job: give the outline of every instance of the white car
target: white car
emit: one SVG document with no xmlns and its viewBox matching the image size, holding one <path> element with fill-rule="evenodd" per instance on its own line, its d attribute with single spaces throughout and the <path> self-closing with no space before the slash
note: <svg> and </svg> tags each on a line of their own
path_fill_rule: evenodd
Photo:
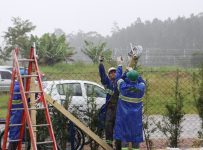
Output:
<svg viewBox="0 0 203 150">
<path fill-rule="evenodd" d="M 70 112 L 71 110 L 73 111 L 76 109 L 81 112 L 86 110 L 88 105 L 89 106 L 93 103 L 91 103 L 93 100 L 97 110 L 99 108 L 105 103 L 106 94 L 104 88 L 100 85 L 94 82 L 81 80 L 58 80 L 56 81 L 45 81 L 43 82 L 43 86 L 44 92 L 48 94 L 55 100 L 59 103 L 62 104 L 64 104 L 65 100 L 67 100 L 66 95 L 70 98 L 69 106 Z"/>
<path fill-rule="evenodd" d="M 0 91 L 9 91 L 10 89 L 11 80 L 12 72 L 10 70 L 4 69 L 0 69 Z"/>
<path fill-rule="evenodd" d="M 0 91 L 8 92 L 10 89 L 11 80 L 12 76 L 12 68 L 14 67 L 10 66 L 0 66 Z M 44 74 L 42 72 L 41 75 L 42 80 L 46 79 L 45 78 Z M 20 70 L 24 71 L 26 68 L 22 67 L 20 67 Z"/>
<path fill-rule="evenodd" d="M 12 73 L 12 68 L 14 67 L 10 66 L 0 66 L 0 91 L 4 91 L 7 92 L 11 89 L 10 88 Z M 24 68 L 22 67 L 20 67 L 20 70 L 24 70 Z"/>
</svg>

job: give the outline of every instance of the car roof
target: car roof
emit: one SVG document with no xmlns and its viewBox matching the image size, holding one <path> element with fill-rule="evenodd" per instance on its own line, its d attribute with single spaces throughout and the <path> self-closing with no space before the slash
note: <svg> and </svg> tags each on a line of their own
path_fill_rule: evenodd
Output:
<svg viewBox="0 0 203 150">
<path fill-rule="evenodd" d="M 0 66 L 0 68 L 12 68 L 12 66 Z"/>
<path fill-rule="evenodd" d="M 12 66 L 0 66 L 1 71 L 2 69 L 7 70 L 13 69 L 12 68 Z"/>
<path fill-rule="evenodd" d="M 14 67 L 12 66 L 0 66 L 0 69 L 12 69 Z M 20 66 L 20 70 L 21 69 L 25 67 Z"/>
<path fill-rule="evenodd" d="M 0 66 L 0 70 L 12 71 L 12 68 L 14 67 L 10 66 Z M 20 67 L 20 70 L 25 69 L 22 67 Z"/>
<path fill-rule="evenodd" d="M 103 86 L 95 82 L 84 80 L 55 80 L 51 81 L 43 81 L 43 83 L 53 84 L 52 83 L 58 84 L 71 83 L 87 83 L 96 85 L 102 88 L 103 88 Z"/>
<path fill-rule="evenodd" d="M 2 68 L 4 69 L 0 68 L 0 71 L 4 71 L 11 72 L 10 70 L 6 69 Z"/>
</svg>

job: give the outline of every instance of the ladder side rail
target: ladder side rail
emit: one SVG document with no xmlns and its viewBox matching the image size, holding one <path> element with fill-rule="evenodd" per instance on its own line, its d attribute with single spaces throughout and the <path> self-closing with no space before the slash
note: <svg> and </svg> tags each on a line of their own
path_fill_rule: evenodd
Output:
<svg viewBox="0 0 203 150">
<path fill-rule="evenodd" d="M 29 91 L 30 89 L 30 87 L 31 77 L 27 77 L 26 80 L 26 91 Z M 33 62 L 29 61 L 28 68 L 28 74 L 26 75 L 31 75 L 32 71 L 33 64 L 32 66 Z M 34 53 L 32 49 L 34 48 L 32 47 L 31 46 L 30 55 L 29 59 L 33 59 Z"/>
<path fill-rule="evenodd" d="M 20 90 L 22 100 L 25 113 L 26 117 L 26 119 L 28 126 L 31 140 L 32 146 L 33 144 L 33 149 L 36 150 L 37 150 L 36 142 L 34 138 L 34 134 L 32 125 L 31 120 L 29 113 L 27 99 L 25 95 L 24 86 L 23 88 L 22 78 L 20 73 L 18 59 L 17 60 L 17 56 L 18 55 L 14 54 L 14 57 L 16 64 L 17 75 L 19 80 Z"/>
<path fill-rule="evenodd" d="M 23 139 L 25 132 L 26 120 L 26 116 L 25 111 L 23 111 L 22 116 L 22 123 L 21 121 L 22 126 L 20 130 L 20 139 Z M 24 83 L 26 83 L 25 87 L 26 91 L 29 91 L 29 86 L 31 78 L 32 77 L 28 77 L 27 79 L 26 77 L 26 82 Z M 30 73 L 32 68 L 32 63 L 33 62 L 29 61 L 28 70 L 28 75 L 32 74 Z M 21 150 L 22 148 L 22 141 L 19 141 L 18 146 L 18 150 Z M 29 97 L 28 98 L 28 93 L 26 96 L 26 101 L 27 101 Z M 31 52 L 30 54 L 30 60 L 31 58 Z"/>
<path fill-rule="evenodd" d="M 26 78 L 26 92 L 30 91 L 31 80 L 31 76 L 28 75 L 31 75 L 32 74 L 33 68 L 33 61 L 29 61 L 28 66 L 27 75 L 29 76 Z M 33 47 L 31 47 L 30 50 L 30 54 L 29 59 L 32 60 L 34 55 Z M 30 117 L 32 124 L 33 130 L 32 131 L 36 130 L 36 127 L 33 127 L 33 121 L 31 116 L 32 114 L 31 113 L 33 112 L 30 111 Z M 36 132 L 33 132 L 34 137 L 33 135 L 33 137 L 36 142 L 36 146 L 37 145 Z M 31 102 L 31 97 L 28 97 L 28 95 L 31 96 L 28 94 L 27 93 L 27 98 L 30 98 L 30 104 Z M 33 146 L 31 146 L 31 149 L 33 149 Z"/>
<path fill-rule="evenodd" d="M 2 149 L 5 150 L 6 148 L 7 141 L 9 128 L 10 119 L 10 115 L 12 106 L 13 93 L 14 89 L 15 78 L 16 72 L 15 65 L 15 61 L 13 61 L 12 75 L 10 89 L 10 94 L 8 103 L 8 107 L 6 121 L 4 134 L 3 141 L 3 145 Z M 13 50 L 13 54 L 14 56 L 14 52 Z"/>
<path fill-rule="evenodd" d="M 22 116 L 22 123 L 21 121 L 22 126 L 20 130 L 20 139 L 24 139 L 23 138 L 25 134 L 26 119 L 26 116 L 25 111 L 23 111 Z M 26 77 L 26 82 L 24 83 L 26 83 L 25 87 L 26 91 L 29 91 L 29 87 L 30 81 L 31 80 L 29 76 L 27 79 Z M 30 73 L 32 68 L 32 63 L 33 62 L 29 61 L 28 70 L 28 75 L 32 74 Z M 22 148 L 22 141 L 19 141 L 18 144 L 18 150 L 21 150 Z M 27 101 L 29 97 L 28 98 L 28 93 L 26 96 L 26 101 Z M 30 60 L 31 58 L 31 52 L 30 54 Z"/>
<path fill-rule="evenodd" d="M 21 121 L 21 125 L 22 125 L 20 129 L 20 132 L 19 139 L 23 139 L 23 137 L 25 133 L 26 118 L 25 109 L 24 110 L 25 107 L 23 103 L 23 109 Z M 17 149 L 20 150 L 22 149 L 22 144 L 23 140 L 19 140 L 21 141 L 18 141 L 18 144 Z M 15 57 L 16 55 L 16 62 L 18 62 L 17 55 L 18 57 L 18 52 L 17 50 Z M 23 101 L 23 100 L 21 92 L 23 90 L 20 90 L 21 97 L 22 103 Z M 19 84 L 20 83 L 20 79 L 22 81 L 21 79 L 23 79 L 17 75 L 19 80 Z M 19 75 L 20 73 L 20 67 L 19 69 Z M 18 66 L 19 68 L 19 63 Z"/>
<path fill-rule="evenodd" d="M 57 146 L 53 130 L 53 128 L 50 117 L 48 109 L 48 105 L 45 99 L 44 92 L 42 92 L 41 95 L 43 104 L 46 109 L 45 110 L 45 117 L 49 125 L 48 128 L 50 136 L 53 142 L 53 149 L 56 150 L 57 150 Z M 42 84 L 42 82 L 40 74 L 38 65 L 36 55 L 34 55 L 33 59 L 34 57 L 35 68 L 38 76 L 37 79 L 40 91 L 43 91 Z M 34 48 L 32 48 L 33 53 L 34 52 Z"/>
</svg>

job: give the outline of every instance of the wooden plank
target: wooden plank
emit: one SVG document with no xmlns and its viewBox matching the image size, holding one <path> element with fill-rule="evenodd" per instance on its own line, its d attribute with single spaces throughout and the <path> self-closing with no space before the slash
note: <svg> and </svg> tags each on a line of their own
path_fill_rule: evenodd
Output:
<svg viewBox="0 0 203 150">
<path fill-rule="evenodd" d="M 30 105 L 31 109 L 34 109 L 35 107 L 35 103 L 36 105 L 35 100 L 35 93 L 31 93 L 30 96 Z M 37 114 L 36 110 L 30 110 L 31 116 L 31 118 L 32 124 L 36 124 L 36 112 Z M 36 90 L 35 79 L 36 78 L 31 78 L 30 92 L 31 91 L 35 91 Z M 33 127 L 35 141 L 37 141 L 36 131 L 36 127 Z M 31 150 L 33 150 L 34 149 L 32 145 L 31 146 Z"/>
<path fill-rule="evenodd" d="M 111 147 L 98 136 L 91 130 L 89 129 L 91 128 L 86 127 L 80 120 L 75 117 L 62 106 L 50 97 L 49 95 L 45 94 L 45 98 L 48 103 L 49 103 L 53 106 L 64 115 L 71 121 L 79 128 L 90 137 L 96 142 L 103 148 L 106 150 L 113 150 L 112 147 Z"/>
<path fill-rule="evenodd" d="M 132 150 L 132 142 L 129 142 L 128 145 L 128 150 Z"/>
</svg>

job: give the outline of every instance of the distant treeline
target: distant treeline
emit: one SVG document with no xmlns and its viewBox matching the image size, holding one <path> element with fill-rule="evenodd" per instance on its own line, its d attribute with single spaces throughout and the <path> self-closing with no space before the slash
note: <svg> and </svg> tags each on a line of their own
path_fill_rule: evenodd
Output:
<svg viewBox="0 0 203 150">
<path fill-rule="evenodd" d="M 153 21 L 146 21 L 144 22 L 139 18 L 133 23 L 129 26 L 125 28 L 120 28 L 115 25 L 114 29 L 111 36 L 104 37 L 99 34 L 95 32 L 91 32 L 87 33 L 80 32 L 75 35 L 70 35 L 68 36 L 71 43 L 75 44 L 83 39 L 90 40 L 94 42 L 102 41 L 106 41 L 110 48 L 125 48 L 131 43 L 136 43 L 142 45 L 147 48 L 176 49 L 203 49 L 203 13 L 196 15 L 192 15 L 188 18 L 182 17 L 178 17 L 177 19 L 173 20 L 170 18 L 164 21 L 155 18 Z"/>
<path fill-rule="evenodd" d="M 176 18 L 178 19 L 172 20 L 170 18 L 166 19 L 168 20 L 162 21 L 158 19 L 154 19 L 151 23 L 150 21 L 142 22 L 139 18 L 132 24 L 129 27 L 121 29 L 114 33 L 113 34 L 112 36 L 107 39 L 110 46 L 113 47 L 124 47 L 122 46 L 127 45 L 131 42 L 135 42 L 145 46 L 146 47 L 150 48 L 177 49 L 203 49 L 203 13 L 200 14 L 195 16 L 193 15 L 192 14 L 189 18 L 181 17 Z"/>
<path fill-rule="evenodd" d="M 189 18 L 183 17 L 179 17 L 173 20 L 169 18 L 163 21 L 156 18 L 151 21 L 146 21 L 144 22 L 139 18 L 133 23 L 129 26 L 125 28 L 119 28 L 118 24 L 114 24 L 111 36 L 107 36 L 105 37 L 96 32 L 91 32 L 87 33 L 79 32 L 73 35 L 68 35 L 68 39 L 71 45 L 73 45 L 76 49 L 80 50 L 80 47 L 83 47 L 82 41 L 85 39 L 96 43 L 99 42 L 106 42 L 108 47 L 109 47 L 115 52 L 120 54 L 124 54 L 130 47 L 130 43 L 142 45 L 146 49 L 155 49 L 152 51 L 156 54 L 161 52 L 173 50 L 172 53 L 175 57 L 174 49 L 177 53 L 181 53 L 183 54 L 185 50 L 190 51 L 190 55 L 191 59 L 198 57 L 196 61 L 203 60 L 203 13 L 199 13 L 198 15 L 191 14 Z M 78 53 L 77 56 L 82 57 L 83 53 Z M 157 52 L 156 49 L 160 49 Z M 197 55 L 201 54 L 201 56 Z"/>
</svg>

